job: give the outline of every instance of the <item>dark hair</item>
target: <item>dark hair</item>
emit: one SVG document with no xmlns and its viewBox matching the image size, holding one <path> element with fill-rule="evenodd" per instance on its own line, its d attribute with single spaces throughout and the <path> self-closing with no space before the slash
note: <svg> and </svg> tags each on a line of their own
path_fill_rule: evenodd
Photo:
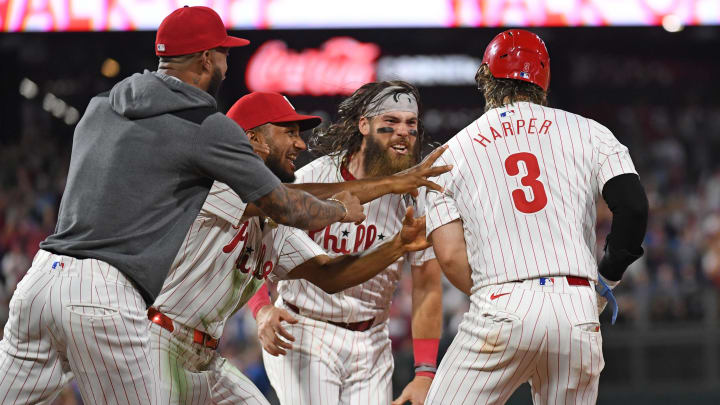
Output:
<svg viewBox="0 0 720 405">
<path fill-rule="evenodd" d="M 181 55 L 167 56 L 159 56 L 159 63 L 185 63 L 198 56 L 202 52 L 196 52 L 194 53 Z"/>
<path fill-rule="evenodd" d="M 418 112 L 421 112 L 419 93 L 416 87 L 404 81 L 394 80 L 392 81 L 372 82 L 364 85 L 355 91 L 352 95 L 341 102 L 338 108 L 337 119 L 326 128 L 316 128 L 310 140 L 310 151 L 317 155 L 337 155 L 343 152 L 347 152 L 346 156 L 350 156 L 359 150 L 362 143 L 363 137 L 358 128 L 358 123 L 374 98 L 385 89 L 392 86 L 401 87 L 387 93 L 386 97 L 392 96 L 396 99 L 401 94 L 411 94 L 418 103 Z M 416 149 L 418 156 L 422 145 L 424 132 L 421 119 L 419 115 L 418 120 L 418 134 L 416 140 Z M 381 103 L 384 100 L 377 100 Z"/>
<path fill-rule="evenodd" d="M 493 77 L 487 64 L 482 64 L 475 75 L 475 79 L 479 89 L 483 92 L 485 99 L 485 111 L 502 106 L 509 103 L 503 102 L 507 97 L 510 103 L 517 101 L 528 101 L 536 104 L 543 105 L 547 105 L 547 92 L 537 85 L 526 81 L 513 79 L 500 79 Z"/>
<path fill-rule="evenodd" d="M 192 53 L 180 55 L 168 56 L 159 56 L 159 63 L 184 63 L 189 61 L 201 55 L 205 51 L 200 51 Z M 227 53 L 229 50 L 229 48 L 223 47 L 215 47 L 217 48 L 208 49 L 223 53 Z"/>
</svg>

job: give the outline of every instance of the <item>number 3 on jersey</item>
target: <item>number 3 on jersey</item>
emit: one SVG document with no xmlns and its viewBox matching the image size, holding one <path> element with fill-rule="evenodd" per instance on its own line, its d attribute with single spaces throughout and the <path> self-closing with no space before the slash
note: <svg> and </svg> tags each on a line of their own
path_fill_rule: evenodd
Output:
<svg viewBox="0 0 720 405">
<path fill-rule="evenodd" d="M 547 197 L 543 183 L 538 180 L 540 173 L 539 165 L 536 156 L 527 152 L 511 154 L 505 161 L 505 169 L 507 174 L 514 177 L 520 174 L 520 167 L 519 162 L 522 161 L 528 173 L 520 179 L 523 186 L 530 187 L 532 195 L 532 199 L 528 201 L 524 189 L 515 189 L 511 193 L 515 207 L 521 212 L 528 214 L 534 213 L 543 209 L 547 204 Z"/>
</svg>

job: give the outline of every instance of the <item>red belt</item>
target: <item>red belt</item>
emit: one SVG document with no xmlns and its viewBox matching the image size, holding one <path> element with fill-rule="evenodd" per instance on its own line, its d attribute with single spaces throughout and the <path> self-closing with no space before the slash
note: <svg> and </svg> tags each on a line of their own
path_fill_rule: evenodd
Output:
<svg viewBox="0 0 720 405">
<path fill-rule="evenodd" d="M 371 328 L 374 324 L 375 318 L 364 321 L 354 322 L 349 323 L 343 322 L 338 322 L 326 320 L 319 320 L 327 323 L 353 331 L 362 332 L 367 330 Z M 296 305 L 286 302 L 285 301 L 285 305 L 294 312 L 299 315 L 300 313 L 299 309 Z"/>
<path fill-rule="evenodd" d="M 148 318 L 154 323 L 171 332 L 174 332 L 174 324 L 172 319 L 152 307 L 148 308 Z M 194 329 L 193 342 L 214 350 L 218 345 L 218 340 L 214 338 L 210 335 L 200 330 Z"/>
<path fill-rule="evenodd" d="M 566 280 L 567 278 L 568 285 L 573 286 L 590 286 L 590 282 L 587 279 L 579 277 L 573 276 L 565 276 Z"/>
</svg>

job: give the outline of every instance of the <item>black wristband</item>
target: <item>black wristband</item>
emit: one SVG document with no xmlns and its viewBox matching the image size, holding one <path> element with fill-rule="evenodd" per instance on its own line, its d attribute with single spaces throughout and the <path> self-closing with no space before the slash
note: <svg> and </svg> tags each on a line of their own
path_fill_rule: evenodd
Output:
<svg viewBox="0 0 720 405">
<path fill-rule="evenodd" d="M 613 281 L 619 281 L 622 277 L 628 266 L 634 262 L 644 254 L 644 250 L 640 246 L 638 252 L 630 252 L 624 249 L 618 250 L 614 250 L 606 243 L 605 253 L 598 265 L 598 272 L 608 280 Z"/>
</svg>

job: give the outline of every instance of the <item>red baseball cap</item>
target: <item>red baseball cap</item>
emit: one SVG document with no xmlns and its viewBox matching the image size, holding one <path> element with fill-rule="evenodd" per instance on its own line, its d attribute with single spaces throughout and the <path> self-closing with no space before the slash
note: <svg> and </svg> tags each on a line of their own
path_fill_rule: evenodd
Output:
<svg viewBox="0 0 720 405">
<path fill-rule="evenodd" d="M 302 131 L 316 127 L 321 123 L 322 119 L 318 116 L 302 115 L 298 114 L 287 98 L 278 93 L 266 92 L 254 92 L 240 98 L 228 111 L 227 115 L 242 127 L 246 131 L 267 123 L 275 123 L 298 122 L 300 131 Z"/>
<path fill-rule="evenodd" d="M 249 40 L 228 36 L 222 20 L 218 14 L 210 8 L 202 6 L 189 7 L 185 6 L 174 11 L 161 22 L 156 35 L 155 50 L 157 56 L 171 56 L 184 55 L 220 47 L 236 47 L 249 45 Z"/>
</svg>

